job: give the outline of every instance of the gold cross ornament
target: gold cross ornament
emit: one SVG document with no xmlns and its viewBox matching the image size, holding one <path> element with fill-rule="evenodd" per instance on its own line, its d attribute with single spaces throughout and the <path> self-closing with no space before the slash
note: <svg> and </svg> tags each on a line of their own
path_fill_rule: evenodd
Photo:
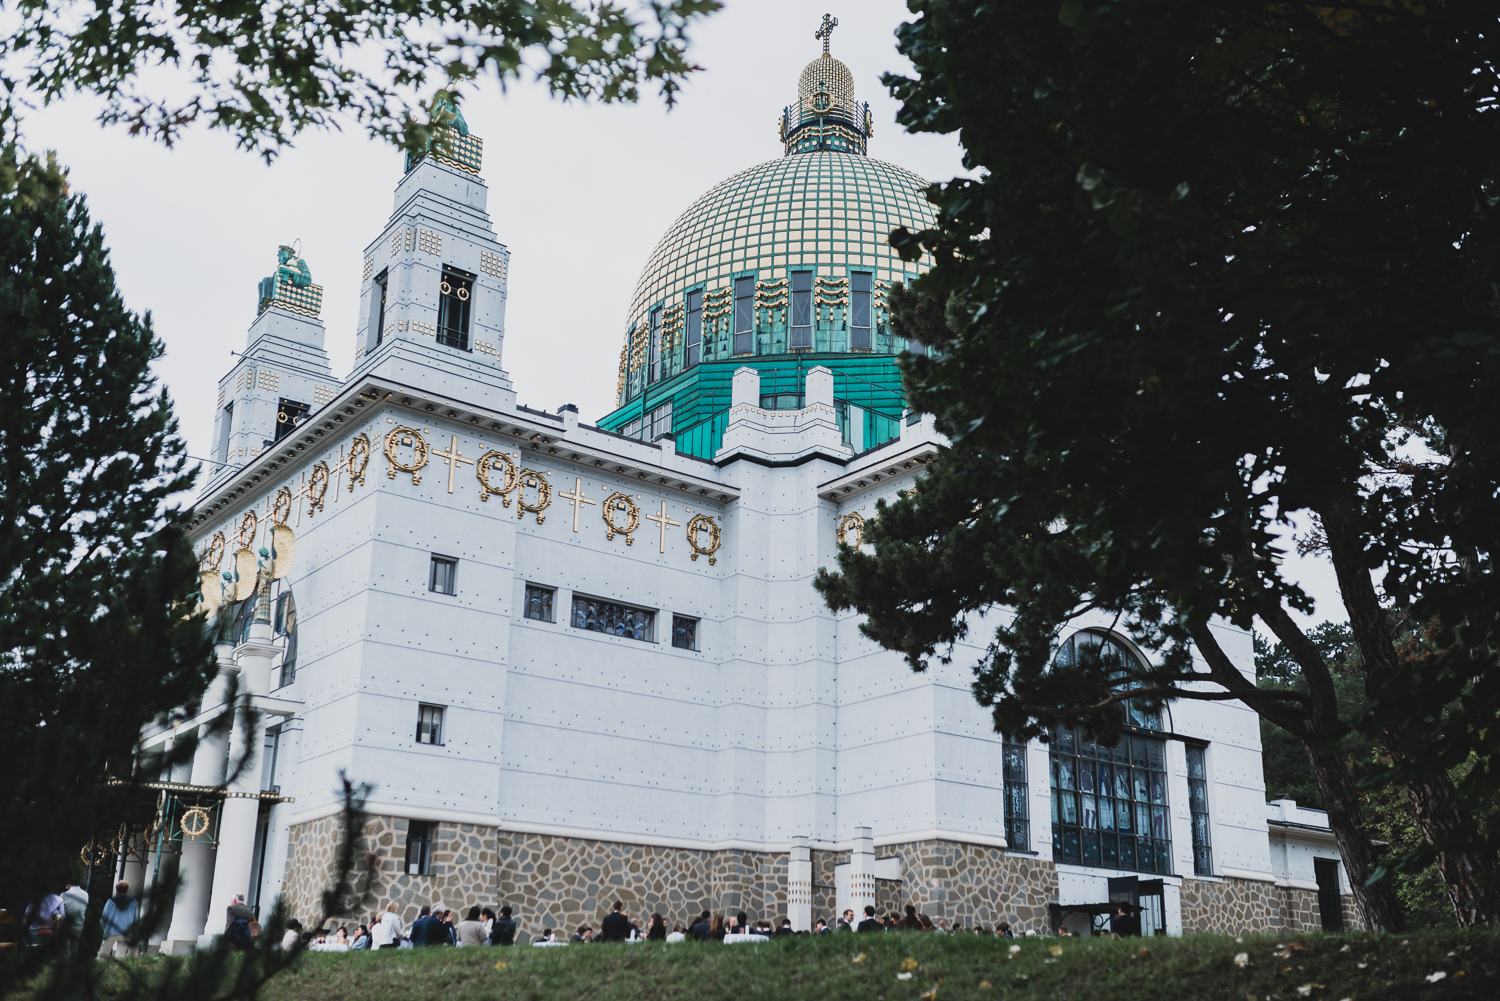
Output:
<svg viewBox="0 0 1500 1001">
<path fill-rule="evenodd" d="M 829 14 L 825 13 L 819 31 L 815 33 L 815 39 L 821 39 L 823 42 L 823 55 L 828 56 L 832 32 L 838 24 L 837 18 L 833 17 Z"/>
<path fill-rule="evenodd" d="M 473 464 L 474 460 L 462 457 L 456 442 L 456 434 L 451 437 L 450 451 L 446 452 L 439 450 L 435 450 L 431 453 L 435 456 L 447 459 L 449 466 L 449 478 L 448 491 L 451 495 L 454 491 L 456 468 L 462 464 Z"/>
<path fill-rule="evenodd" d="M 575 489 L 573 493 L 559 492 L 559 497 L 572 501 L 574 507 L 573 532 L 579 532 L 579 518 L 581 510 L 581 505 L 595 505 L 596 501 L 585 497 L 581 485 L 581 478 L 575 478 Z"/>
<path fill-rule="evenodd" d="M 649 514 L 644 517 L 648 520 L 659 523 L 660 534 L 659 552 L 665 553 L 665 540 L 668 527 L 678 527 L 681 523 L 671 520 L 666 514 L 666 501 L 662 500 L 659 514 L 653 515 Z"/>
</svg>

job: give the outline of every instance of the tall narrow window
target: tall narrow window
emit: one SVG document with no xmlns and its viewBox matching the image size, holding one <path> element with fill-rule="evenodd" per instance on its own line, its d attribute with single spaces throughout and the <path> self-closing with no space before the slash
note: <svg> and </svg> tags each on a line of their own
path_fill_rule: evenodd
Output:
<svg viewBox="0 0 1500 1001">
<path fill-rule="evenodd" d="M 734 354 L 750 354 L 754 349 L 754 279 L 747 277 L 734 280 L 734 329 L 733 350 Z"/>
<path fill-rule="evenodd" d="M 1186 749 L 1195 874 L 1212 875 L 1212 866 L 1205 748 L 1189 745 Z"/>
<path fill-rule="evenodd" d="M 430 864 L 433 823 L 413 820 L 408 822 L 405 865 L 407 875 L 430 875 Z"/>
<path fill-rule="evenodd" d="M 374 321 L 375 333 L 374 343 L 378 346 L 383 340 L 384 319 L 386 311 L 388 284 L 389 274 L 388 270 L 384 270 L 375 277 L 372 292 L 373 300 L 371 314 Z"/>
<path fill-rule="evenodd" d="M 443 268 L 440 293 L 437 340 L 439 344 L 469 351 L 469 339 L 472 292 L 475 275 L 446 265 Z"/>
<path fill-rule="evenodd" d="M 813 299 L 813 273 L 806 271 L 798 271 L 791 274 L 791 317 L 789 347 L 793 349 L 812 347 Z"/>
<path fill-rule="evenodd" d="M 431 559 L 429 590 L 433 592 L 448 595 L 456 595 L 456 560 L 449 558 L 434 555 Z"/>
<path fill-rule="evenodd" d="M 1004 833 L 1010 848 L 1016 850 L 1029 850 L 1029 820 L 1026 745 L 1004 742 L 1002 747 L 1004 792 Z"/>
<path fill-rule="evenodd" d="M 310 409 L 308 404 L 280 397 L 278 405 L 277 420 L 274 436 L 277 441 L 296 430 L 307 419 Z"/>
<path fill-rule="evenodd" d="M 1339 875 L 1339 859 L 1314 858 L 1314 873 L 1317 886 L 1322 930 L 1327 931 L 1342 931 L 1344 927 Z"/>
<path fill-rule="evenodd" d="M 231 401 L 223 409 L 221 416 L 221 423 L 219 431 L 219 441 L 216 459 L 222 465 L 227 462 L 232 429 L 234 405 Z"/>
<path fill-rule="evenodd" d="M 656 382 L 661 376 L 661 359 L 662 307 L 657 307 L 650 312 L 650 319 L 648 353 L 648 384 Z"/>
<path fill-rule="evenodd" d="M 677 615 L 673 615 L 673 624 L 672 647 L 690 650 L 698 650 L 697 631 L 699 619 Z"/>
<path fill-rule="evenodd" d="M 686 336 L 685 347 L 685 367 L 692 367 L 699 364 L 701 353 L 703 299 L 703 290 L 696 290 L 688 293 L 687 298 Z"/>
<path fill-rule="evenodd" d="M 444 711 L 443 707 L 423 704 L 419 706 L 419 716 L 416 734 L 416 740 L 418 744 L 441 745 L 443 741 L 443 729 Z"/>
<path fill-rule="evenodd" d="M 270 791 L 275 789 L 277 756 L 279 748 L 280 726 L 268 727 L 265 733 L 262 755 L 262 763 L 261 790 Z"/>
<path fill-rule="evenodd" d="M 852 272 L 850 276 L 851 296 L 849 331 L 849 345 L 851 350 L 870 350 L 872 343 L 871 303 L 872 289 L 872 274 L 863 272 Z"/>
<path fill-rule="evenodd" d="M 555 622 L 554 603 L 555 589 L 528 583 L 525 587 L 524 608 L 524 618 L 547 622 Z"/>
</svg>

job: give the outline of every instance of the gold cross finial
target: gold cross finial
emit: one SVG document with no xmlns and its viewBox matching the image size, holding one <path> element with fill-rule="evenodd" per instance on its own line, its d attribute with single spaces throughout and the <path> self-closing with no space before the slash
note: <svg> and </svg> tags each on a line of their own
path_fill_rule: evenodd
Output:
<svg viewBox="0 0 1500 1001">
<path fill-rule="evenodd" d="M 831 37 L 833 29 L 838 25 L 838 20 L 825 12 L 819 31 L 815 33 L 815 39 L 821 39 L 823 42 L 823 55 L 828 56 Z"/>
</svg>

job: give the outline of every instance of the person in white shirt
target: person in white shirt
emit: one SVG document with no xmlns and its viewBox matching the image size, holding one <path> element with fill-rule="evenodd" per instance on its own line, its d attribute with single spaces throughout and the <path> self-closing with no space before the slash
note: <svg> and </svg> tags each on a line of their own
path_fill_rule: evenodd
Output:
<svg viewBox="0 0 1500 1001">
<path fill-rule="evenodd" d="M 281 944 L 282 949 L 288 951 L 294 948 L 298 944 L 302 927 L 297 919 L 292 919 L 287 922 L 287 929 L 283 937 Z"/>
<path fill-rule="evenodd" d="M 674 924 L 672 932 L 668 933 L 665 939 L 666 943 L 674 943 L 686 941 L 686 935 L 683 926 L 680 922 Z"/>
<path fill-rule="evenodd" d="M 372 939 L 376 949 L 395 948 L 399 946 L 403 930 L 396 903 L 392 902 L 387 905 L 386 910 L 380 921 L 372 931 Z"/>
</svg>

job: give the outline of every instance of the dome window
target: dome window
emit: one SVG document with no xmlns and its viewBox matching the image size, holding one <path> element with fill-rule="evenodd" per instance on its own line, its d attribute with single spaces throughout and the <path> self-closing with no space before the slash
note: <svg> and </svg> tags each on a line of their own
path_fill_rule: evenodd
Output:
<svg viewBox="0 0 1500 1001">
<path fill-rule="evenodd" d="M 753 353 L 754 315 L 754 277 L 745 277 L 734 280 L 734 322 L 733 353 L 737 355 Z"/>
<path fill-rule="evenodd" d="M 809 271 L 796 271 L 791 274 L 791 318 L 789 347 L 793 350 L 810 349 L 812 345 L 813 272 Z"/>
<path fill-rule="evenodd" d="M 661 341 L 663 308 L 659 306 L 651 311 L 650 316 L 648 352 L 648 373 L 647 380 L 648 384 L 656 382 L 661 376 Z"/>
<path fill-rule="evenodd" d="M 687 305 L 685 355 L 684 365 L 688 368 L 696 366 L 700 362 L 703 310 L 703 290 L 694 290 L 687 294 Z"/>
<path fill-rule="evenodd" d="M 872 345 L 871 303 L 872 289 L 872 274 L 867 272 L 852 272 L 850 276 L 851 288 L 851 302 L 849 334 L 849 346 L 851 350 L 870 350 Z"/>
</svg>

